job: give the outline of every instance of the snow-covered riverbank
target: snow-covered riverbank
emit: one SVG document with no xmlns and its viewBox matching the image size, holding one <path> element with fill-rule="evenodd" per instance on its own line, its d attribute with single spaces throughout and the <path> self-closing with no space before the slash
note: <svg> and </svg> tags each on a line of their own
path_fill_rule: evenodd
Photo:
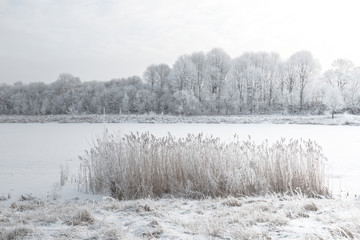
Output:
<svg viewBox="0 0 360 240">
<path fill-rule="evenodd" d="M 68 123 L 137 123 L 208 123 L 206 124 L 215 123 L 244 124 L 273 123 L 276 124 L 302 124 L 325 125 L 360 125 L 360 116 L 358 115 L 342 114 L 336 115 L 333 120 L 330 115 L 251 115 L 229 116 L 184 116 L 164 115 L 148 114 L 146 115 L 68 115 L 0 115 L 0 123 L 45 123 L 49 122 Z"/>
<path fill-rule="evenodd" d="M 65 203 L 47 202 L 27 196 L 14 200 L 10 207 L 0 207 L 0 239 L 356 239 L 360 238 L 360 200 L 310 199 L 298 196 L 273 196 L 238 198 L 226 198 L 194 200 L 167 198 L 159 199 L 147 199 L 128 201 L 120 201 L 110 198 L 104 198 L 100 201 L 83 201 L 72 200 Z"/>
</svg>

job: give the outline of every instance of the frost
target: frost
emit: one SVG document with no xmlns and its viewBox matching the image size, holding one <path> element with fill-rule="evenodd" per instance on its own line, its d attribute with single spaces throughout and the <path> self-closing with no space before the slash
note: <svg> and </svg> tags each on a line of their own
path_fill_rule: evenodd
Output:
<svg viewBox="0 0 360 240">
<path fill-rule="evenodd" d="M 80 171 L 78 181 L 80 189 L 87 192 L 111 194 L 112 197 L 119 199 L 132 199 L 150 197 L 162 197 L 166 195 L 171 195 L 179 197 L 194 198 L 234 196 L 246 196 L 270 193 L 304 194 L 309 196 L 328 195 L 325 175 L 326 159 L 322 153 L 321 147 L 313 141 L 293 140 L 287 141 L 283 139 L 271 144 L 266 143 L 258 144 L 250 140 L 242 141 L 236 137 L 229 143 L 221 142 L 219 138 L 205 137 L 201 134 L 197 135 L 189 134 L 183 138 L 176 138 L 169 134 L 165 137 L 158 138 L 148 133 L 113 136 L 111 133 L 105 132 L 103 137 L 97 139 L 96 143 L 81 159 Z"/>
<path fill-rule="evenodd" d="M 0 207 L 0 238 L 7 239 L 89 239 L 93 238 L 102 239 L 176 239 L 287 239 L 360 239 L 360 221 L 358 217 L 360 213 L 360 206 L 357 200 L 342 201 L 331 199 L 313 199 L 300 196 L 272 195 L 267 195 L 261 197 L 223 198 L 196 200 L 191 200 L 176 198 L 146 199 L 123 201 L 106 198 L 97 202 L 75 202 L 64 203 L 48 202 L 34 209 L 14 214 L 13 209 L 6 207 Z M 145 211 L 146 206 L 150 206 L 150 211 Z M 20 204 L 19 200 L 16 204 Z"/>
</svg>

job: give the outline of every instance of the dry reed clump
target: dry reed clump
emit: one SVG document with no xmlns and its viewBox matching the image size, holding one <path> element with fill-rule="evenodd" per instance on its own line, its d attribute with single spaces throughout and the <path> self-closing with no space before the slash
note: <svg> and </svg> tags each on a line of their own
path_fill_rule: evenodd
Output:
<svg viewBox="0 0 360 240">
<path fill-rule="evenodd" d="M 5 233 L 0 232 L 0 239 L 9 240 L 26 239 L 24 238 L 28 236 L 30 240 L 30 236 L 33 234 L 33 230 L 29 229 L 31 228 L 23 227 L 15 227 L 17 228 L 9 229 L 10 230 L 3 232 Z"/>
<path fill-rule="evenodd" d="M 0 201 L 5 201 L 9 199 L 9 198 L 4 195 L 0 195 Z"/>
<path fill-rule="evenodd" d="M 60 168 L 61 168 L 60 175 L 60 186 L 64 186 L 67 181 L 68 181 L 70 173 L 68 164 L 67 166 L 65 166 L 61 165 Z"/>
<path fill-rule="evenodd" d="M 42 207 L 46 204 L 43 201 L 38 198 L 34 197 L 33 196 L 29 194 L 24 194 L 26 195 L 21 195 L 18 202 L 13 202 L 10 206 L 10 208 L 14 209 L 14 210 L 22 212 L 27 211 L 34 210 L 40 207 Z"/>
<path fill-rule="evenodd" d="M 286 141 L 282 139 L 270 145 L 267 141 L 257 146 L 252 140 L 242 141 L 235 135 L 232 143 L 221 142 L 219 138 L 206 137 L 202 134 L 196 135 L 189 134 L 186 138 L 176 138 L 169 134 L 165 137 L 156 137 L 148 133 L 117 136 L 105 132 L 103 137 L 97 139 L 93 147 L 82 157 L 79 175 L 79 188 L 83 191 L 97 193 L 110 193 L 115 199 L 133 199 L 171 195 L 181 197 L 195 198 L 229 196 L 247 196 L 271 193 L 303 194 L 307 196 L 328 195 L 325 176 L 325 165 L 326 159 L 322 153 L 321 147 L 313 141 L 295 140 Z"/>
<path fill-rule="evenodd" d="M 88 225 L 94 223 L 95 220 L 91 213 L 88 210 L 84 209 L 80 209 L 68 220 L 64 222 L 68 225 L 76 226 L 81 225 Z"/>
</svg>

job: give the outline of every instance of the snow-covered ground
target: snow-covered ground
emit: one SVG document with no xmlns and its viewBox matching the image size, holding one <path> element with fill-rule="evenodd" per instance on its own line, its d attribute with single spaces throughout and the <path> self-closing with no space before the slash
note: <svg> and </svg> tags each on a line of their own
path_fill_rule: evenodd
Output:
<svg viewBox="0 0 360 240">
<path fill-rule="evenodd" d="M 16 234 L 16 231 L 29 231 L 30 236 L 35 239 L 54 238 L 71 238 L 78 239 L 89 238 L 97 234 L 102 238 L 118 236 L 128 239 L 158 236 L 165 239 L 200 239 L 223 238 L 228 239 L 247 238 L 246 234 L 255 239 L 270 237 L 290 239 L 320 236 L 324 239 L 336 238 L 350 234 L 360 238 L 360 224 L 357 219 L 360 213 L 358 200 L 360 176 L 360 127 L 343 125 L 339 126 L 278 124 L 196 124 L 178 123 L 158 124 L 118 123 L 96 124 L 84 123 L 80 124 L 40 123 L 2 123 L 0 129 L 0 211 L 0 234 Z M 242 202 L 240 207 L 225 204 L 230 199 L 219 199 L 198 201 L 175 199 L 144 200 L 121 202 L 105 200 L 98 202 L 102 197 L 78 192 L 75 183 L 70 180 L 61 188 L 60 183 L 60 166 L 69 167 L 70 175 L 76 176 L 79 165 L 78 156 L 91 146 L 93 140 L 103 132 L 106 127 L 111 131 L 124 133 L 148 131 L 157 136 L 163 136 L 169 133 L 177 137 L 185 136 L 189 133 L 202 133 L 219 137 L 224 141 L 231 141 L 233 135 L 237 134 L 245 141 L 249 136 L 256 142 L 268 141 L 272 142 L 281 138 L 292 139 L 302 138 L 316 140 L 323 148 L 323 152 L 329 161 L 330 185 L 336 200 L 286 199 L 273 197 L 230 200 Z M 75 218 L 78 208 L 87 210 L 94 219 L 92 223 L 81 223 L 78 227 L 68 222 Z M 318 207 L 317 211 L 303 210 L 304 206 L 313 202 Z M 30 194 L 40 199 L 17 201 L 24 194 Z M 52 219 L 46 215 L 55 212 Z M 74 202 L 73 198 L 78 198 L 80 202 Z M 256 213 L 262 216 L 255 219 Z M 342 195 L 341 201 L 336 197 Z M 89 198 L 93 201 L 82 201 Z"/>
<path fill-rule="evenodd" d="M 226 198 L 195 200 L 166 198 L 160 199 L 145 199 L 130 201 L 119 201 L 109 198 L 96 202 L 92 201 L 71 201 L 66 203 L 46 202 L 28 196 L 24 196 L 9 207 L 0 210 L 0 238 L 9 239 L 154 239 L 158 238 L 163 239 L 360 239 L 360 233 L 360 201 L 325 199 L 309 199 L 301 197 L 277 196 L 252 197 L 244 198 Z"/>
</svg>

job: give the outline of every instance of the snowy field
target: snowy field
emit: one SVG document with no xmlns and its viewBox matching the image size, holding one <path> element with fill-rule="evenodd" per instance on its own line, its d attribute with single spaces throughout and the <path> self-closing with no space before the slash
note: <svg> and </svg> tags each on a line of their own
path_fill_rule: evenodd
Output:
<svg viewBox="0 0 360 240">
<path fill-rule="evenodd" d="M 360 127 L 343 125 L 330 126 L 324 125 L 256 124 L 197 124 L 177 123 L 159 124 L 117 123 L 97 124 L 83 123 L 79 124 L 41 123 L 2 123 L 0 127 L 0 199 L 0 223 L 6 228 L 0 229 L 0 238 L 10 238 L 11 234 L 19 236 L 27 231 L 31 239 L 54 238 L 64 238 L 83 239 L 102 234 L 100 238 L 114 239 L 119 238 L 153 238 L 158 237 L 166 239 L 207 239 L 268 238 L 301 239 L 305 237 L 313 238 L 320 236 L 326 239 L 354 236 L 360 237 L 360 222 L 354 219 L 360 213 L 358 200 L 360 176 Z M 148 131 L 157 136 L 163 136 L 169 133 L 177 137 L 182 137 L 190 133 L 202 133 L 220 138 L 224 141 L 231 141 L 233 135 L 238 134 L 244 141 L 250 136 L 257 143 L 267 140 L 271 142 L 281 138 L 292 139 L 313 139 L 320 145 L 329 163 L 329 186 L 336 200 L 327 200 L 295 199 L 283 200 L 273 197 L 263 198 L 205 200 L 201 201 L 176 199 L 144 200 L 121 202 L 110 200 L 101 200 L 102 196 L 79 193 L 74 182 L 60 186 L 60 166 L 69 167 L 70 176 L 76 176 L 79 163 L 77 156 L 82 155 L 91 145 L 93 140 L 103 132 L 106 127 L 109 131 L 126 133 Z M 81 220 L 77 227 L 72 223 L 78 214 L 82 215 L 81 209 L 85 209 L 91 220 Z M 58 216 L 49 220 L 47 214 L 58 210 Z M 246 215 L 253 215 L 253 211 L 257 212 L 257 220 Z M 316 210 L 309 207 L 315 201 Z M 245 230 L 234 230 L 240 226 Z M 236 203 L 227 204 L 228 200 Z M 272 220 L 272 212 L 276 217 Z M 340 225 L 333 221 L 340 221 Z M 31 194 L 34 198 L 25 194 Z"/>
</svg>

